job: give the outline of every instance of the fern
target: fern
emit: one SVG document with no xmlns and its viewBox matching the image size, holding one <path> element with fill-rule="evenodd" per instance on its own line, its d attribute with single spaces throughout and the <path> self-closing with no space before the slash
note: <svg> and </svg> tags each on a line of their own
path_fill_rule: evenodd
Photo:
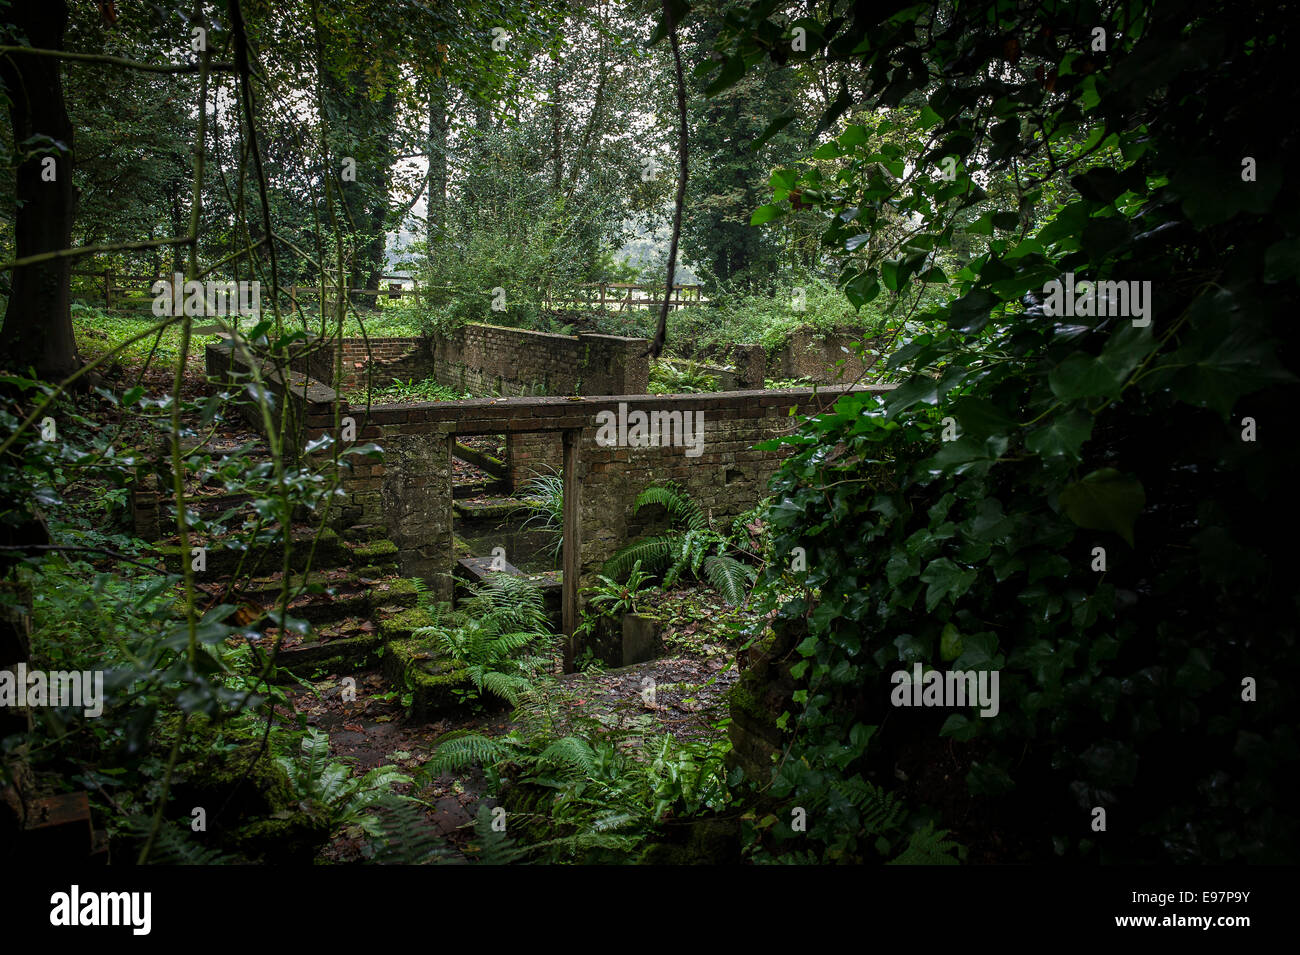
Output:
<svg viewBox="0 0 1300 955">
<path fill-rule="evenodd" d="M 179 825 L 164 825 L 160 827 L 152 845 L 149 863 L 161 865 L 221 865 L 232 864 L 242 861 L 213 848 L 203 845 L 190 828 L 190 820 L 184 818 Z M 127 826 L 143 841 L 151 830 L 153 821 L 151 816 L 140 816 L 127 817 Z"/>
<path fill-rule="evenodd" d="M 459 731 L 442 739 L 432 757 L 424 763 L 421 769 L 421 778 L 459 771 L 471 766 L 492 764 L 512 758 L 517 751 L 510 738 L 496 739 L 465 731 Z"/>
<path fill-rule="evenodd" d="M 734 541 L 711 526 L 709 520 L 696 503 L 676 484 L 651 485 L 641 492 L 634 501 L 633 514 L 637 514 L 645 507 L 656 505 L 664 508 L 674 529 L 649 536 L 625 545 L 607 560 L 602 568 L 605 574 L 617 579 L 626 577 L 638 563 L 649 573 L 662 573 L 664 587 L 672 587 L 686 574 L 706 581 L 718 591 L 729 604 L 738 605 L 744 601 L 756 572 L 725 552 L 734 548 Z"/>
<path fill-rule="evenodd" d="M 868 835 L 882 834 L 898 828 L 907 813 L 897 793 L 885 790 L 858 777 L 845 780 L 836 788 L 851 801 L 860 814 L 862 831 Z"/>
<path fill-rule="evenodd" d="M 698 506 L 681 487 L 673 483 L 647 486 L 634 501 L 632 514 L 637 515 L 644 507 L 657 505 L 664 508 L 672 522 L 683 524 L 690 530 L 700 530 L 707 527 L 707 520 Z"/>
<path fill-rule="evenodd" d="M 548 764 L 559 767 L 562 771 L 569 770 L 593 777 L 597 771 L 597 757 L 591 746 L 585 741 L 572 736 L 567 736 L 553 742 L 539 753 L 537 759 L 539 763 Z"/>
<path fill-rule="evenodd" d="M 443 605 L 439 608 L 435 624 L 414 630 L 414 636 L 433 638 L 440 652 L 457 666 L 468 669 L 474 691 L 468 691 L 471 697 L 486 691 L 514 703 L 528 686 L 541 658 L 526 653 L 530 646 L 549 636 L 549 622 L 540 588 L 530 580 L 509 573 L 491 572 L 480 582 L 469 587 L 469 593 L 459 610 Z"/>
<path fill-rule="evenodd" d="M 403 865 L 432 864 L 454 861 L 458 855 L 448 848 L 440 834 L 432 824 L 423 805 L 413 800 L 399 799 L 384 799 L 375 805 L 376 826 L 362 850 L 363 857 L 370 863 Z"/>
<path fill-rule="evenodd" d="M 957 865 L 964 854 L 964 846 L 944 838 L 949 834 L 948 830 L 935 830 L 933 823 L 927 823 L 924 827 L 912 833 L 907 846 L 900 855 L 886 864 L 891 865 Z M 955 850 L 957 857 L 952 854 Z"/>
<path fill-rule="evenodd" d="M 677 534 L 662 534 L 649 537 L 630 543 L 618 551 L 606 562 L 602 568 L 607 575 L 616 578 L 624 578 L 629 574 L 633 566 L 639 561 L 647 572 L 660 573 L 671 565 L 673 552 L 680 539 Z"/>
<path fill-rule="evenodd" d="M 734 606 L 743 602 L 754 579 L 756 573 L 753 568 L 728 555 L 714 555 L 707 558 L 703 564 L 704 572 L 710 583 L 723 597 L 728 603 Z"/>
<path fill-rule="evenodd" d="M 344 763 L 331 761 L 329 757 L 329 736 L 313 726 L 302 739 L 300 756 L 296 759 L 277 758 L 300 802 L 326 818 L 332 827 L 356 824 L 370 834 L 375 828 L 378 819 L 368 809 L 392 794 L 392 786 L 414 782 L 394 766 L 379 766 L 360 777 L 353 776 L 351 768 Z"/>
</svg>

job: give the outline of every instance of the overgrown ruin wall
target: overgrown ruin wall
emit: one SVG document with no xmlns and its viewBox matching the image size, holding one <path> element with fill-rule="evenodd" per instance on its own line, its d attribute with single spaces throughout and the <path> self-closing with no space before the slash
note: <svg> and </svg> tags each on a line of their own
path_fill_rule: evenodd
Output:
<svg viewBox="0 0 1300 955">
<path fill-rule="evenodd" d="M 856 346 L 862 337 L 849 334 L 830 335 L 822 338 L 810 331 L 798 331 L 780 348 L 773 351 L 767 357 L 765 372 L 767 379 L 803 379 L 823 383 L 849 383 L 863 377 L 875 362 L 875 356 L 868 354 L 859 358 Z"/>
<path fill-rule="evenodd" d="M 604 395 L 644 393 L 648 386 L 648 360 L 645 354 L 649 341 L 600 334 L 560 335 L 480 324 L 469 324 L 433 340 L 434 373 L 439 383 L 478 396 Z"/>
<path fill-rule="evenodd" d="M 343 520 L 358 524 L 383 524 L 401 550 L 403 571 L 433 580 L 439 592 L 451 594 L 452 530 L 451 445 L 456 435 L 578 431 L 578 478 L 581 484 L 580 582 L 586 586 L 604 561 L 628 540 L 631 503 L 644 488 L 655 482 L 676 481 L 717 521 L 726 521 L 759 502 L 783 454 L 753 450 L 753 444 L 792 430 L 791 406 L 804 413 L 828 407 L 840 389 L 793 389 L 676 396 L 635 395 L 582 398 L 516 398 L 373 407 L 367 417 L 362 408 L 348 409 L 358 424 L 357 440 L 377 442 L 385 451 L 385 463 L 363 467 L 344 481 Z M 638 411 L 702 415 L 703 439 L 697 456 L 689 446 L 605 447 L 596 442 L 603 411 L 616 415 Z M 322 415 L 309 421 L 308 440 L 331 430 L 333 417 Z"/>
<path fill-rule="evenodd" d="M 335 352 L 311 343 L 303 344 L 291 362 L 291 368 L 347 393 L 364 390 L 368 380 L 378 389 L 400 380 L 432 378 L 445 387 L 480 397 L 515 396 L 642 394 L 648 389 L 648 340 L 596 334 L 562 335 L 473 323 L 446 334 L 427 338 L 353 338 L 340 340 L 341 374 L 335 377 Z M 534 476 L 558 472 L 560 464 L 559 439 L 553 435 L 507 436 L 506 460 L 510 487 L 521 488 Z"/>
<path fill-rule="evenodd" d="M 792 430 L 791 407 L 804 414 L 830 406 L 842 389 L 834 387 L 669 396 L 647 395 L 478 399 L 371 407 L 350 407 L 319 382 L 297 379 L 291 404 L 306 426 L 299 439 L 304 442 L 334 431 L 336 415 L 355 419 L 357 442 L 375 442 L 385 450 L 384 463 L 357 463 L 344 479 L 338 517 L 343 525 L 382 524 L 402 550 L 403 571 L 441 582 L 449 593 L 452 546 L 451 454 L 454 437 L 479 434 L 539 435 L 554 443 L 565 430 L 578 433 L 578 477 L 582 484 L 580 564 L 584 581 L 627 539 L 632 501 L 650 483 L 676 480 L 716 521 L 736 516 L 756 504 L 766 493 L 766 485 L 783 454 L 753 450 L 753 444 Z M 687 415 L 704 424 L 699 448 L 684 444 L 634 447 L 598 445 L 597 434 L 605 414 L 625 417 L 635 412 Z M 226 348 L 207 346 L 208 373 L 221 381 L 230 369 L 247 370 Z"/>
<path fill-rule="evenodd" d="M 838 387 L 668 396 L 516 397 L 352 408 L 328 386 L 295 375 L 286 405 L 302 424 L 297 446 L 335 432 L 336 420 L 353 419 L 358 443 L 376 442 L 384 451 L 383 462 L 355 461 L 342 477 L 342 498 L 336 502 L 338 530 L 367 525 L 380 526 L 398 547 L 402 573 L 427 579 L 440 599 L 450 599 L 454 586 L 452 449 L 457 437 L 482 434 L 542 435 L 553 441 L 572 434 L 578 504 L 577 586 L 588 586 L 605 560 L 637 534 L 630 511 L 636 495 L 653 483 L 675 481 L 721 526 L 765 498 L 768 482 L 785 453 L 755 451 L 754 444 L 792 431 L 796 421 L 789 411 L 807 414 L 828 408 L 844 389 Z M 609 421 L 635 424 L 636 414 L 677 415 L 703 430 L 676 431 L 667 442 L 637 446 L 605 443 Z M 227 384 L 231 373 L 247 373 L 248 367 L 223 346 L 209 345 L 206 351 L 209 374 L 217 385 Z"/>
</svg>

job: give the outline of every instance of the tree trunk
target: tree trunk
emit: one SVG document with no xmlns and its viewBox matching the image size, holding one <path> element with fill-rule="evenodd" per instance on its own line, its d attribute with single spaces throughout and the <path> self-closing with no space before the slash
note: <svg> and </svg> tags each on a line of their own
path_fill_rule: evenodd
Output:
<svg viewBox="0 0 1300 955">
<path fill-rule="evenodd" d="M 432 256 L 432 249 L 445 230 L 448 180 L 448 166 L 447 151 L 449 142 L 448 127 L 448 92 L 444 79 L 434 78 L 430 94 L 429 147 L 430 152 L 429 159 L 430 166 L 427 214 L 427 244 Z"/>
<path fill-rule="evenodd" d="M 15 258 L 21 258 L 70 248 L 75 199 L 73 176 L 73 130 L 65 106 L 58 58 L 12 53 L 0 58 L 0 80 L 10 100 L 13 141 L 19 151 L 32 136 L 54 140 L 53 150 L 28 155 L 18 167 L 16 175 Z M 15 370 L 32 366 L 42 380 L 58 381 L 72 374 L 80 365 L 70 315 L 70 258 L 58 258 L 15 268 L 0 340 L 0 355 Z M 7 17 L 12 34 L 25 35 L 34 48 L 61 49 L 69 12 L 65 0 L 44 0 L 10 6 Z M 54 159 L 52 181 L 46 158 Z"/>
</svg>

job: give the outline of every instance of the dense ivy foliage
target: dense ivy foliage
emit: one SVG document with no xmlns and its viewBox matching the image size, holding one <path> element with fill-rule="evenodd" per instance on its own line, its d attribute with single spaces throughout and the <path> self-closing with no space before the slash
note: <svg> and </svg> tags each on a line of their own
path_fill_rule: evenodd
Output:
<svg viewBox="0 0 1300 955">
<path fill-rule="evenodd" d="M 808 32 L 807 54 L 788 53 L 791 27 L 772 21 L 773 2 L 729 14 L 729 56 L 718 69 L 737 75 L 762 56 L 858 61 L 866 76 L 862 101 L 876 108 L 918 104 L 931 147 L 921 156 L 878 148 L 884 126 L 849 125 L 819 156 L 841 158 L 840 172 L 777 171 L 774 206 L 814 204 L 828 216 L 824 242 L 843 257 L 845 293 L 856 303 L 946 278 L 954 290 L 950 305 L 918 317 L 940 329 L 908 340 L 888 361 L 901 385 L 883 397 L 850 394 L 784 441 L 797 449 L 778 476 L 771 518 L 778 554 L 805 548 L 807 571 L 773 566 L 768 585 L 800 579 L 806 595 L 780 605 L 777 627 L 798 629 L 794 731 L 768 794 L 809 811 L 808 836 L 827 858 L 871 858 L 849 790 L 860 779 L 892 780 L 902 744 L 950 737 L 970 794 L 946 821 L 965 842 L 997 840 L 1016 858 L 1267 862 L 1294 857 L 1297 817 L 1284 809 L 1283 769 L 1295 763 L 1296 590 L 1281 558 L 1297 528 L 1288 498 L 1296 355 L 1290 312 L 1297 275 L 1297 182 L 1284 159 L 1296 145 L 1294 85 L 1260 96 L 1266 77 L 1283 76 L 1295 26 L 1264 11 L 1178 2 L 889 4 L 793 22 Z M 987 719 L 968 711 L 894 709 L 889 674 L 918 662 L 929 668 L 999 671 L 1001 711 Z M 1067 273 L 1083 280 L 1150 283 L 1149 316 L 1062 314 L 1044 294 Z M 953 277 L 932 275 L 933 252 L 954 243 L 954 220 L 996 181 L 1010 183 L 1015 204 L 969 226 L 999 236 Z M 902 211 L 917 225 L 902 243 L 864 258 L 858 251 L 882 217 Z M 1065 200 L 1041 229 L 1032 214 L 1046 187 Z M 853 104 L 847 90 L 827 121 Z"/>
</svg>

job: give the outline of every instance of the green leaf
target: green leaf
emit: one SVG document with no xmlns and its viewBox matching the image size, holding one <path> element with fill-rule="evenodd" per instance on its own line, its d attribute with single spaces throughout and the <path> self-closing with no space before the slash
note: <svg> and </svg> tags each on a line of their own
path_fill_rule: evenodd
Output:
<svg viewBox="0 0 1300 955">
<path fill-rule="evenodd" d="M 1191 404 L 1213 408 L 1226 418 L 1238 398 L 1273 383 L 1296 381 L 1295 376 L 1280 365 L 1273 344 L 1246 328 L 1237 327 L 1223 337 L 1208 355 L 1196 358 L 1199 342 L 1189 344 L 1169 357 L 1168 363 L 1175 368 L 1182 364 L 1174 378 L 1172 390 L 1179 399 Z"/>
<path fill-rule="evenodd" d="M 750 147 L 752 151 L 758 152 L 766 142 L 792 122 L 795 117 L 794 111 L 786 111 L 775 117 L 768 125 Z"/>
<path fill-rule="evenodd" d="M 995 306 L 1001 304 L 1001 300 L 990 291 L 977 289 L 967 294 L 952 305 L 948 321 L 949 326 L 966 333 L 976 333 L 987 324 L 990 310 Z"/>
<path fill-rule="evenodd" d="M 772 203 L 760 206 L 751 216 L 750 225 L 753 226 L 760 225 L 780 217 L 786 213 L 786 209 L 780 205 Z"/>
<path fill-rule="evenodd" d="M 962 434 L 982 439 L 990 435 L 1009 432 L 1016 423 L 989 399 L 972 396 L 965 396 L 953 402 L 950 408 L 950 413 L 956 420 Z"/>
<path fill-rule="evenodd" d="M 1124 475 L 1112 468 L 1104 468 L 1093 472 L 1062 490 L 1059 497 L 1061 506 L 1068 518 L 1077 525 L 1085 529 L 1114 531 L 1133 547 L 1133 524 L 1145 505 L 1145 494 L 1141 482 L 1133 477 Z"/>
<path fill-rule="evenodd" d="M 960 656 L 963 648 L 962 634 L 954 624 L 949 623 L 942 629 L 940 644 L 940 655 L 942 660 L 949 662 Z"/>
<path fill-rule="evenodd" d="M 1116 397 L 1123 385 L 1123 380 L 1112 366 L 1098 358 L 1083 352 L 1076 351 L 1049 372 L 1048 379 L 1053 394 L 1064 401 L 1092 397 Z"/>
<path fill-rule="evenodd" d="M 976 578 L 976 571 L 961 568 L 948 558 L 940 558 L 928 564 L 920 579 L 929 585 L 926 595 L 926 608 L 929 613 L 945 598 L 957 599 L 971 586 Z"/>
<path fill-rule="evenodd" d="M 1081 460 L 1080 449 L 1091 435 L 1094 417 L 1086 412 L 1076 410 L 1065 414 L 1060 414 L 1030 433 L 1026 440 L 1026 449 L 1045 458 L 1063 457 L 1076 462 Z"/>
<path fill-rule="evenodd" d="M 709 96 L 714 96 L 729 88 L 741 79 L 745 73 L 745 65 L 743 56 L 737 54 L 728 58 L 723 64 L 713 82 L 706 87 L 705 94 Z"/>
<path fill-rule="evenodd" d="M 1264 279 L 1270 283 L 1296 277 L 1300 272 L 1300 238 L 1279 241 L 1268 248 L 1264 258 Z"/>
</svg>

